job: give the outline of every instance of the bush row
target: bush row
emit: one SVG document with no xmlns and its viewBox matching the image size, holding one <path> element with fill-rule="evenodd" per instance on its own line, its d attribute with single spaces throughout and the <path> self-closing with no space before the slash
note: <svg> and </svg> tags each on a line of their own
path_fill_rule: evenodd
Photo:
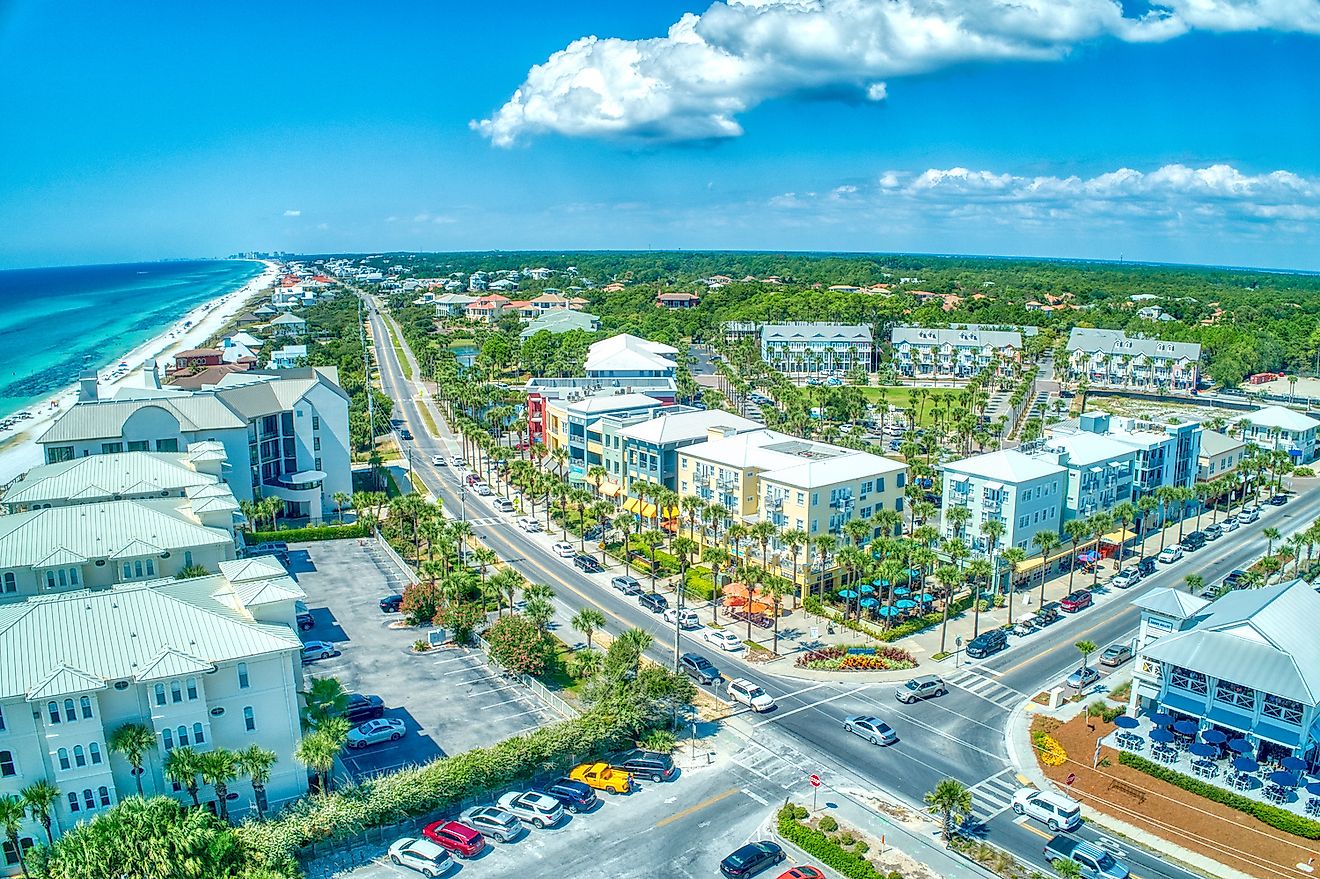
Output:
<svg viewBox="0 0 1320 879">
<path fill-rule="evenodd" d="M 300 528 L 292 528 L 270 531 L 244 532 L 244 538 L 247 545 L 276 541 L 291 542 L 305 542 L 353 538 L 364 538 L 372 535 L 366 524 L 360 523 L 353 524 L 312 526 Z"/>
<path fill-rule="evenodd" d="M 911 618 L 887 630 L 850 618 L 846 619 L 836 611 L 828 607 L 818 597 L 810 596 L 804 602 L 804 609 L 810 614 L 827 617 L 852 630 L 884 642 L 891 642 L 942 624 L 944 618 L 942 611 Z M 970 595 L 954 602 L 950 609 L 950 619 L 970 608 L 971 599 Z"/>
<path fill-rule="evenodd" d="M 851 879 L 902 879 L 901 874 L 891 873 L 887 875 L 879 871 L 872 862 L 860 855 L 846 850 L 820 831 L 800 823 L 808 814 L 805 808 L 786 803 L 780 810 L 778 816 L 778 832 L 780 836 L 820 861 L 826 866 Z"/>
<path fill-rule="evenodd" d="M 1281 831 L 1309 839 L 1320 839 L 1320 823 L 1271 804 L 1260 802 L 1239 794 L 1185 775 L 1129 752 L 1119 752 L 1119 762 L 1153 777 L 1169 783 L 1189 792 L 1245 813 Z"/>
</svg>

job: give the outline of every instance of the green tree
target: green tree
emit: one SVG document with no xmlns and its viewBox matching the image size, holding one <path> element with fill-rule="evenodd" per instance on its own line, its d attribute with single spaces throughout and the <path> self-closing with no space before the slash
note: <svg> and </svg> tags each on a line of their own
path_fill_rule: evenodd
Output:
<svg viewBox="0 0 1320 879">
<path fill-rule="evenodd" d="M 583 634 L 586 639 L 586 646 L 589 651 L 592 646 L 592 639 L 594 632 L 603 629 L 606 623 L 605 615 L 598 609 L 594 607 L 583 607 L 573 617 L 571 621 L 572 627 Z"/>
<path fill-rule="evenodd" d="M 164 774 L 166 779 L 185 788 L 192 799 L 194 806 L 200 806 L 198 776 L 201 771 L 201 762 L 199 753 L 189 746 L 180 746 L 172 749 L 166 755 L 164 763 Z"/>
<path fill-rule="evenodd" d="M 247 776 L 253 789 L 254 802 L 259 816 L 264 816 L 267 803 L 265 788 L 271 777 L 271 770 L 278 759 L 275 752 L 254 744 L 238 752 L 238 769 Z"/>
<path fill-rule="evenodd" d="M 535 622 L 524 615 L 512 614 L 496 621 L 486 632 L 484 637 L 489 645 L 491 657 L 500 665 L 517 674 L 526 674 L 534 677 L 543 674 L 550 657 L 550 647 L 545 634 Z M 533 601 L 542 600 L 534 597 Z"/>
<path fill-rule="evenodd" d="M 1082 657 L 1083 668 L 1086 668 L 1090 656 L 1097 650 L 1097 646 L 1094 642 L 1087 640 L 1078 640 L 1074 645 Z"/>
<path fill-rule="evenodd" d="M 1057 876 L 1061 879 L 1081 879 L 1082 873 L 1080 863 L 1069 858 L 1056 858 L 1051 862 L 1051 866 Z"/>
<path fill-rule="evenodd" d="M 1189 574 L 1184 577 L 1184 582 L 1186 585 L 1189 593 L 1194 593 L 1202 587 L 1205 581 L 1203 576 L 1199 574 Z"/>
<path fill-rule="evenodd" d="M 228 785 L 237 778 L 239 773 L 237 753 L 227 748 L 218 748 L 199 754 L 199 772 L 204 783 L 213 786 L 216 797 L 219 816 L 224 822 L 229 822 L 228 803 Z"/>
<path fill-rule="evenodd" d="M 339 679 L 330 676 L 309 678 L 308 686 L 304 695 L 306 706 L 306 720 L 310 726 L 316 727 L 329 718 L 342 716 L 348 706 L 348 695 Z"/>
<path fill-rule="evenodd" d="M 297 761 L 317 773 L 319 791 L 326 795 L 330 792 L 331 774 L 336 760 L 346 741 L 349 729 L 349 723 L 342 718 L 332 718 L 302 738 L 295 750 L 294 756 Z"/>
<path fill-rule="evenodd" d="M 965 785 L 953 778 L 946 778 L 938 782 L 935 789 L 925 794 L 924 800 L 930 813 L 939 818 L 942 836 L 946 842 L 951 839 L 954 827 L 960 824 L 971 814 L 973 806 L 972 793 Z"/>
<path fill-rule="evenodd" d="M 117 728 L 108 738 L 108 746 L 111 751 L 121 754 L 131 765 L 139 797 L 144 795 L 142 780 L 144 774 L 143 763 L 145 755 L 156 745 L 156 737 L 149 727 L 139 723 L 127 723 Z"/>
<path fill-rule="evenodd" d="M 1080 542 L 1089 534 L 1089 525 L 1084 519 L 1073 519 L 1064 523 L 1063 529 L 1066 536 L 1072 543 L 1072 562 L 1069 566 L 1068 592 L 1073 592 L 1073 579 L 1076 567 L 1076 559 Z"/>
<path fill-rule="evenodd" d="M 1039 531 L 1032 537 L 1032 542 L 1039 550 L 1041 557 L 1041 572 L 1039 605 L 1043 606 L 1045 602 L 1045 587 L 1048 576 L 1048 562 L 1049 554 L 1059 543 L 1059 537 L 1052 531 Z"/>
<path fill-rule="evenodd" d="M 1267 546 L 1266 557 L 1272 555 L 1272 551 L 1275 541 L 1279 540 L 1281 533 L 1278 528 L 1272 526 L 1262 529 L 1262 535 L 1267 538 Z"/>
<path fill-rule="evenodd" d="M 19 792 L 30 817 L 41 824 L 48 838 L 48 844 L 53 848 L 54 842 L 51 813 L 60 797 L 60 790 L 48 781 L 43 779 L 28 785 Z"/>
</svg>

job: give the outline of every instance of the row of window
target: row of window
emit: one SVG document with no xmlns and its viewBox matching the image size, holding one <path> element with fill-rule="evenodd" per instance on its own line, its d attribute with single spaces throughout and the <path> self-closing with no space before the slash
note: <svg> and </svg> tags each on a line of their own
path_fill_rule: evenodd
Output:
<svg viewBox="0 0 1320 879">
<path fill-rule="evenodd" d="M 75 587 L 80 586 L 79 568 L 75 567 L 63 569 L 51 569 L 45 571 L 46 584 L 48 589 Z"/>
<path fill-rule="evenodd" d="M 122 566 L 122 579 L 127 580 L 151 578 L 156 577 L 156 570 L 153 558 L 141 559 L 134 561 L 125 561 Z"/>
<path fill-rule="evenodd" d="M 90 696 L 81 696 L 76 706 L 73 698 L 67 698 L 62 701 L 63 713 L 61 717 L 61 704 L 53 700 L 47 704 L 48 723 L 53 724 L 58 724 L 62 722 L 73 722 L 79 719 L 79 713 L 82 719 L 90 719 L 94 716 Z"/>
<path fill-rule="evenodd" d="M 104 785 L 97 788 L 95 796 L 90 788 L 82 790 L 81 805 L 80 805 L 78 792 L 70 792 L 67 796 L 69 811 L 73 813 L 85 810 L 93 810 L 99 807 L 108 807 L 112 804 L 110 790 Z"/>
<path fill-rule="evenodd" d="M 186 746 L 190 745 L 188 726 L 180 725 L 174 731 L 169 728 L 162 729 L 162 739 L 164 751 L 169 751 L 176 746 Z M 201 745 L 206 743 L 203 725 L 199 722 L 192 725 L 192 739 L 191 744 Z"/>
<path fill-rule="evenodd" d="M 69 748 L 60 747 L 56 752 L 57 762 L 60 770 L 65 771 L 70 770 L 73 766 L 82 767 L 89 765 L 89 759 L 91 765 L 99 765 L 104 761 L 99 743 L 91 742 L 86 750 L 80 745 L 73 746 L 71 756 Z M 0 752 L 0 773 L 3 773 L 3 756 L 4 752 Z"/>
<path fill-rule="evenodd" d="M 184 683 L 177 680 L 169 682 L 169 702 L 178 703 L 184 701 L 184 693 L 186 687 L 186 697 L 188 701 L 194 701 L 199 698 L 197 678 L 188 678 Z M 166 686 L 163 682 L 159 682 L 154 685 L 154 697 L 156 706 L 163 706 L 167 705 L 166 694 Z"/>
</svg>

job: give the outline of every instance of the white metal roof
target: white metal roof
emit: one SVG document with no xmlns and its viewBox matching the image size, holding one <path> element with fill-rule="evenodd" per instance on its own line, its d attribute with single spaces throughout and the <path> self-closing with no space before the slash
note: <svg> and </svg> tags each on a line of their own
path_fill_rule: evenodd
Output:
<svg viewBox="0 0 1320 879">
<path fill-rule="evenodd" d="M 658 446 L 706 436 L 711 427 L 724 427 L 739 431 L 752 430 L 765 427 L 762 423 L 723 410 L 702 410 L 668 413 L 662 408 L 650 419 L 619 430 L 620 435 L 636 441 Z"/>
<path fill-rule="evenodd" d="M 1021 332 L 1014 331 L 973 328 L 930 328 L 907 326 L 895 326 L 891 333 L 891 341 L 894 346 L 909 344 L 919 346 L 942 346 L 947 344 L 956 348 L 965 347 L 1022 348 Z"/>
<path fill-rule="evenodd" d="M 1268 428 L 1275 428 L 1300 433 L 1320 427 L 1320 421 L 1291 409 L 1281 406 L 1271 406 L 1240 416 L 1255 427 Z"/>
<path fill-rule="evenodd" d="M 764 325 L 761 329 L 762 342 L 766 344 L 782 344 L 798 342 L 830 342 L 871 343 L 873 340 L 871 328 L 865 325 L 851 325 L 816 322 L 792 322 L 786 323 Z"/>
<path fill-rule="evenodd" d="M 1007 482 L 1020 483 L 1064 473 L 1065 468 L 1053 462 L 1030 456 L 1015 450 L 1000 450 L 943 464 L 944 471 Z"/>
<path fill-rule="evenodd" d="M 762 479 L 799 487 L 822 486 L 905 470 L 906 464 L 868 453 L 803 439 L 768 429 L 759 429 L 686 447 L 679 452 L 711 463 L 741 470 L 753 469 L 759 471 Z"/>
<path fill-rule="evenodd" d="M 214 485 L 219 479 L 206 473 L 200 473 L 185 464 L 191 458 L 189 453 L 128 452 L 81 457 L 68 461 L 34 467 L 13 483 L 0 499 L 7 505 L 28 505 L 59 502 L 71 499 L 87 502 L 134 495 L 143 496 L 178 492 L 187 488 Z"/>
<path fill-rule="evenodd" d="M 585 363 L 587 373 L 641 370 L 655 371 L 672 370 L 676 365 L 672 357 L 678 352 L 675 348 L 627 334 L 620 334 L 591 345 Z"/>
<path fill-rule="evenodd" d="M 1067 345 L 1069 351 L 1082 351 L 1090 353 L 1100 353 L 1173 359 L 1185 358 L 1194 361 L 1200 359 L 1201 345 L 1196 343 L 1165 341 L 1158 339 L 1129 337 L 1124 331 L 1076 327 L 1071 330 Z"/>
</svg>

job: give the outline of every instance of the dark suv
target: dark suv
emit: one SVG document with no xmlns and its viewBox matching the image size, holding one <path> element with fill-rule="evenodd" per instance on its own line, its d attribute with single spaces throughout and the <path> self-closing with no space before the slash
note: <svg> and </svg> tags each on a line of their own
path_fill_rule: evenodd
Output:
<svg viewBox="0 0 1320 879">
<path fill-rule="evenodd" d="M 568 811 L 576 813 L 589 810 L 597 804 L 598 800 L 597 796 L 593 789 L 584 783 L 566 778 L 561 778 L 547 786 L 544 790 L 547 794 L 560 802 Z"/>
<path fill-rule="evenodd" d="M 1180 544 L 1186 551 L 1195 551 L 1205 546 L 1207 539 L 1204 533 L 1198 530 L 1186 534 L 1180 542 Z"/>
<path fill-rule="evenodd" d="M 711 684 L 721 680 L 721 675 L 717 668 L 708 660 L 704 657 L 693 653 L 685 653 L 680 658 L 680 669 L 690 677 L 702 684 Z"/>
<path fill-rule="evenodd" d="M 1137 566 L 1138 570 L 1143 577 L 1148 576 L 1155 573 L 1157 566 L 1156 559 L 1153 555 L 1144 557 L 1140 560 Z"/>
<path fill-rule="evenodd" d="M 580 570 L 587 573 L 597 573 L 603 571 L 604 569 L 598 560 L 592 556 L 587 554 L 577 554 L 573 560 L 573 564 Z"/>
<path fill-rule="evenodd" d="M 1008 642 L 1007 635 L 1003 630 L 994 630 L 983 633 L 966 644 L 966 652 L 969 657 L 980 658 L 991 655 L 1005 648 Z"/>
<path fill-rule="evenodd" d="M 315 618 L 304 603 L 300 601 L 295 604 L 297 626 L 299 630 L 306 631 L 315 628 Z"/>
<path fill-rule="evenodd" d="M 382 717 L 384 710 L 382 699 L 377 695 L 349 694 L 343 716 L 352 724 L 358 724 Z"/>
<path fill-rule="evenodd" d="M 622 770 L 635 776 L 647 778 L 656 783 L 672 779 L 676 772 L 672 757 L 668 754 L 647 751 L 639 749 L 635 749 L 617 756 L 609 761 L 612 768 Z"/>
<path fill-rule="evenodd" d="M 638 598 L 640 605 L 654 613 L 661 613 L 668 608 L 668 602 L 664 595 L 654 592 L 650 592 L 640 595 Z"/>
</svg>

